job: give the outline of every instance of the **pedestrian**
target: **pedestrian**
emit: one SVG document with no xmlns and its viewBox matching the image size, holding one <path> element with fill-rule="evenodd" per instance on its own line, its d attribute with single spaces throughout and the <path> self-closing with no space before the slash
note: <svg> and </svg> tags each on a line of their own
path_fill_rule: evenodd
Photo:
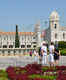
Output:
<svg viewBox="0 0 66 80">
<path fill-rule="evenodd" d="M 39 64 L 42 64 L 42 56 L 41 51 L 41 47 L 40 47 L 38 52 L 39 54 Z"/>
<path fill-rule="evenodd" d="M 55 48 L 54 53 L 54 59 L 55 65 L 58 65 L 59 61 L 60 54 L 60 50 L 57 48 Z"/>
<path fill-rule="evenodd" d="M 54 43 L 52 41 L 49 47 L 49 61 L 50 67 L 53 66 L 54 66 Z"/>
<path fill-rule="evenodd" d="M 30 51 L 30 55 L 32 58 L 32 51 Z"/>
<path fill-rule="evenodd" d="M 37 50 L 34 50 L 34 63 L 37 64 L 38 62 L 39 55 Z"/>
<path fill-rule="evenodd" d="M 44 40 L 41 47 L 41 51 L 42 59 L 42 65 L 47 65 L 47 49 L 46 42 Z"/>
</svg>

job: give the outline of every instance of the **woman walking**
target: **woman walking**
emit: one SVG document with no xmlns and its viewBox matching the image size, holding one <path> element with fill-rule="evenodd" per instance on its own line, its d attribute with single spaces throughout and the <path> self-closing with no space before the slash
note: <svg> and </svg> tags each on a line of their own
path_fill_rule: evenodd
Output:
<svg viewBox="0 0 66 80">
<path fill-rule="evenodd" d="M 57 48 L 55 48 L 54 53 L 54 57 L 55 65 L 58 65 L 59 61 L 60 54 L 60 50 Z"/>
</svg>

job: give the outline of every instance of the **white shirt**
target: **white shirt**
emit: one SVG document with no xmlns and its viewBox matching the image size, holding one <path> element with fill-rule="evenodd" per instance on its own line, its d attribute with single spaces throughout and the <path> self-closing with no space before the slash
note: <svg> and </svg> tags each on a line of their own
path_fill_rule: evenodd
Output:
<svg viewBox="0 0 66 80">
<path fill-rule="evenodd" d="M 38 56 L 38 52 L 34 51 L 34 53 L 37 57 Z"/>
<path fill-rule="evenodd" d="M 49 47 L 49 51 L 52 55 L 54 49 L 54 45 L 50 45 Z"/>
<path fill-rule="evenodd" d="M 47 55 L 47 47 L 46 46 L 42 46 L 41 49 L 44 50 L 44 55 Z"/>
</svg>

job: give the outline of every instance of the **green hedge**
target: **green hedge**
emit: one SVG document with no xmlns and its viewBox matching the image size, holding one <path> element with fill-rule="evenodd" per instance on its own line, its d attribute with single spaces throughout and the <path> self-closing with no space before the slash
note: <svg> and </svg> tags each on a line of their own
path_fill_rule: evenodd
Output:
<svg viewBox="0 0 66 80">
<path fill-rule="evenodd" d="M 60 50 L 61 55 L 62 55 L 66 56 L 66 49 L 61 49 L 63 50 Z"/>
<path fill-rule="evenodd" d="M 59 41 L 58 44 L 59 49 L 66 49 L 66 41 Z"/>
</svg>

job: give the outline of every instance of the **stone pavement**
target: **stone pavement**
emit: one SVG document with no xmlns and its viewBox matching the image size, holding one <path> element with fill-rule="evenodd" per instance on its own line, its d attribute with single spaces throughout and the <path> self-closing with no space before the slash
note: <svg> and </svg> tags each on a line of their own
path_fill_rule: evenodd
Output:
<svg viewBox="0 0 66 80">
<path fill-rule="evenodd" d="M 34 62 L 34 57 L 26 56 L 0 56 L 0 69 L 4 69 L 8 67 L 9 66 L 25 66 L 26 65 Z M 59 65 L 66 65 L 66 56 L 60 56 Z M 50 65 L 48 63 L 47 61 L 47 65 Z"/>
</svg>

